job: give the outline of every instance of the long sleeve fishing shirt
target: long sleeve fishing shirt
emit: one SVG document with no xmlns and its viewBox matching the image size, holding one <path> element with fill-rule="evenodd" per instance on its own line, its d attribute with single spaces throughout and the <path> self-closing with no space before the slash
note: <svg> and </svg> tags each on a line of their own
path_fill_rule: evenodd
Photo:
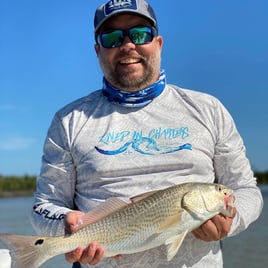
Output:
<svg viewBox="0 0 268 268">
<path fill-rule="evenodd" d="M 115 197 L 127 200 L 131 197 L 145 192 L 159 189 L 186 182 L 198 181 L 205 182 L 218 182 L 234 189 L 236 200 L 237 215 L 234 219 L 229 236 L 237 234 L 258 218 L 262 208 L 262 198 L 245 152 L 245 147 L 231 116 L 218 99 L 206 94 L 190 90 L 182 89 L 172 85 L 166 85 L 164 92 L 145 107 L 125 107 L 110 102 L 100 90 L 94 92 L 69 104 L 56 113 L 49 129 L 44 146 L 41 171 L 37 181 L 37 187 L 32 215 L 33 226 L 38 233 L 44 235 L 64 235 L 64 215 L 71 210 L 89 211 L 108 198 Z M 223 267 L 220 241 L 206 242 L 197 239 L 189 232 L 177 254 L 171 262 L 167 262 L 165 246 L 126 256 L 121 259 L 107 258 L 94 267 L 141 267 L 145 268 L 156 267 L 218 267 Z"/>
</svg>

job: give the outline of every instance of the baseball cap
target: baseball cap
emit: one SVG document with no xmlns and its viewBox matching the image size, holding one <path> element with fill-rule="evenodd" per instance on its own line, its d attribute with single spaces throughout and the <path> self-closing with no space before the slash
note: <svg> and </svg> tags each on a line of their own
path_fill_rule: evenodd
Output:
<svg viewBox="0 0 268 268">
<path fill-rule="evenodd" d="M 97 33 L 100 28 L 103 24 L 106 21 L 113 16 L 125 13 L 128 13 L 144 17 L 149 20 L 150 20 L 153 26 L 157 29 L 158 29 L 156 16 L 154 11 L 150 4 L 147 1 L 143 0 L 111 0 L 106 3 L 98 7 L 95 13 L 94 21 L 95 33 Z"/>
</svg>

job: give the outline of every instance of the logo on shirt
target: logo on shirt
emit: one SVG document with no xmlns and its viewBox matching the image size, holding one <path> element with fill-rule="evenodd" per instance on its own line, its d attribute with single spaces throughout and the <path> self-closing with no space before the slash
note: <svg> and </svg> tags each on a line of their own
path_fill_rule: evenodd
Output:
<svg viewBox="0 0 268 268">
<path fill-rule="evenodd" d="M 185 142 L 181 142 L 189 136 L 189 132 L 187 127 L 186 127 L 176 129 L 172 128 L 161 129 L 163 128 L 153 129 L 145 136 L 144 133 L 135 131 L 133 133 L 129 131 L 115 132 L 109 132 L 102 136 L 99 140 L 99 146 L 95 146 L 95 149 L 100 153 L 106 155 L 131 154 L 136 152 L 137 153 L 145 155 L 151 155 L 168 154 L 183 150 L 192 150 L 192 144 Z"/>
</svg>

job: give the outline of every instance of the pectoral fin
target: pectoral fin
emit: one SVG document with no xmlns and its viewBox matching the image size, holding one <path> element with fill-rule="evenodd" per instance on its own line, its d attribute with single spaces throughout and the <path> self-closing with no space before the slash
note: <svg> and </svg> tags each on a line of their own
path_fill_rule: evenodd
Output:
<svg viewBox="0 0 268 268">
<path fill-rule="evenodd" d="M 183 233 L 172 237 L 167 240 L 166 240 L 165 244 L 167 247 L 167 260 L 170 261 L 176 254 L 181 246 L 183 241 L 185 237 L 188 232 L 187 231 Z"/>
</svg>

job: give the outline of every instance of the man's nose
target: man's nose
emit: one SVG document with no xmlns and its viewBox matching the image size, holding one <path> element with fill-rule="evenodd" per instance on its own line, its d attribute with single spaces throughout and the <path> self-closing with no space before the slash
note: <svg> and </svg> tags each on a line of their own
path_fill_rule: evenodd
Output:
<svg viewBox="0 0 268 268">
<path fill-rule="evenodd" d="M 126 50 L 127 48 L 127 50 L 131 49 L 135 49 L 136 46 L 131 40 L 128 36 L 124 36 L 124 40 L 121 46 L 120 45 L 121 50 Z"/>
</svg>

